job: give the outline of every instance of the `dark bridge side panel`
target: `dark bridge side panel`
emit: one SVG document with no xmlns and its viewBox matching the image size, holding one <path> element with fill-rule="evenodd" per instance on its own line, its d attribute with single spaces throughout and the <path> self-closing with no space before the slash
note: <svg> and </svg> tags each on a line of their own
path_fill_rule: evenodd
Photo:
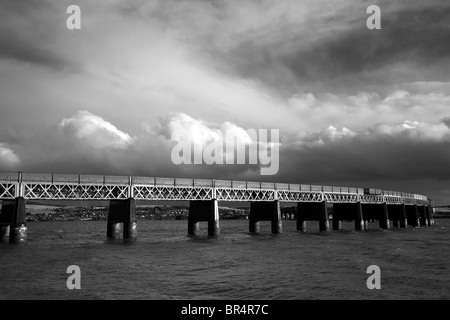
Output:
<svg viewBox="0 0 450 320">
<path fill-rule="evenodd" d="M 123 225 L 123 239 L 135 239 L 137 236 L 137 227 L 136 208 L 135 199 L 131 198 L 123 200 L 111 200 L 110 205 L 107 224 L 107 237 L 114 239 L 120 239 L 121 232 L 121 228 Z"/>
<path fill-rule="evenodd" d="M 21 242 L 25 241 L 27 237 L 26 216 L 26 201 L 22 196 L 13 200 L 3 200 L 2 207 L 0 215 L 0 240 L 4 242 L 8 241 L 11 243 Z"/>
</svg>

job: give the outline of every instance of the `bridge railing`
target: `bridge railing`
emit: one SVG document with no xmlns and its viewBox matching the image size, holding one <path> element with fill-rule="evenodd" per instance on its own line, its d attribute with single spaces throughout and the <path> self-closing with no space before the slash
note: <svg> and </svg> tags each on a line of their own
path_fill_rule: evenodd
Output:
<svg viewBox="0 0 450 320">
<path fill-rule="evenodd" d="M 19 173 L 9 172 L 0 172 L 0 182 L 9 182 L 13 183 L 15 182 L 19 182 Z"/>
<path fill-rule="evenodd" d="M 214 188 L 239 189 L 249 189 L 276 190 L 294 192 L 324 193 L 343 194 L 370 195 L 376 195 L 390 197 L 398 197 L 422 201 L 431 201 L 426 196 L 410 193 L 383 190 L 372 188 L 360 188 L 329 186 L 278 183 L 268 182 L 259 182 L 228 180 L 200 179 L 178 178 L 127 176 L 93 175 L 59 174 L 35 173 L 0 172 L 0 183 L 7 184 L 55 184 L 104 185 L 119 185 L 124 186 L 135 185 L 139 185 L 159 187 L 173 187 Z"/>
</svg>

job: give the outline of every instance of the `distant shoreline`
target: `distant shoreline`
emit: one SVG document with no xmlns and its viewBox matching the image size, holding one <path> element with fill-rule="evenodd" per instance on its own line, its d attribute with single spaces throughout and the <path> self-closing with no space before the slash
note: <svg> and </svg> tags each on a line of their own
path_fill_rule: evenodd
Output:
<svg viewBox="0 0 450 320">
<path fill-rule="evenodd" d="M 27 221 L 32 222 L 59 221 L 106 221 L 108 216 L 109 206 L 105 205 L 95 206 L 90 206 L 56 205 L 31 203 L 26 205 L 27 217 Z M 165 205 L 138 205 L 136 208 L 136 215 L 138 220 L 188 220 L 189 206 Z M 220 220 L 237 219 L 248 219 L 249 211 L 249 207 L 240 207 L 236 208 L 224 207 L 219 207 Z M 450 207 L 444 206 L 439 207 L 435 207 L 435 213 L 434 218 L 439 219 L 450 219 Z M 296 211 L 296 207 L 281 207 L 281 213 L 290 213 L 295 215 Z"/>
<path fill-rule="evenodd" d="M 32 205 L 27 208 L 27 221 L 32 222 L 61 221 L 106 221 L 108 217 L 109 207 L 105 206 L 82 207 L 64 206 L 46 206 Z M 187 206 L 136 206 L 136 215 L 138 220 L 188 220 L 189 209 Z M 222 219 L 246 219 L 249 213 L 249 209 L 233 208 L 218 208 Z"/>
</svg>

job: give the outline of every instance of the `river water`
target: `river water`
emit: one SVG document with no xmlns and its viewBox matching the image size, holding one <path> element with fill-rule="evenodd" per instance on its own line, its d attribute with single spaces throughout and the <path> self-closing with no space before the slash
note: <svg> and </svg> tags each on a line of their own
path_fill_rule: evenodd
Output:
<svg viewBox="0 0 450 320">
<path fill-rule="evenodd" d="M 0 299 L 274 299 L 450 299 L 450 219 L 440 219 L 433 227 L 381 230 L 372 222 L 370 231 L 354 232 L 352 223 L 343 223 L 345 230 L 324 234 L 318 233 L 318 223 L 308 222 L 308 233 L 295 232 L 295 221 L 283 221 L 283 234 L 270 235 L 270 222 L 261 222 L 261 235 L 248 234 L 248 220 L 220 220 L 221 234 L 217 239 L 207 238 L 207 225 L 201 223 L 200 237 L 187 237 L 187 221 L 160 221 L 138 220 L 138 240 L 131 243 L 120 240 L 106 240 L 106 221 L 38 222 L 28 223 L 28 242 L 21 245 L 0 244 Z M 68 276 L 66 272 L 69 265 L 78 265 L 81 271 L 81 290 L 68 290 L 66 284 Z M 366 272 L 369 265 L 378 265 L 381 271 L 381 290 L 369 290 L 365 284 L 369 276 Z"/>
</svg>

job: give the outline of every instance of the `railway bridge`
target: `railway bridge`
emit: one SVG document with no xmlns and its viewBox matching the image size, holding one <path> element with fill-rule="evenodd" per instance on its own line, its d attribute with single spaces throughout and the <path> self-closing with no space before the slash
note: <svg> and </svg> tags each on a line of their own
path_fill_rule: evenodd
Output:
<svg viewBox="0 0 450 320">
<path fill-rule="evenodd" d="M 319 221 L 319 230 L 325 232 L 330 231 L 330 219 L 334 230 L 341 230 L 341 221 L 354 221 L 356 230 L 367 230 L 369 220 L 377 220 L 381 229 L 388 229 L 392 225 L 400 228 L 434 225 L 432 201 L 424 195 L 367 188 L 359 188 L 295 184 L 202 179 L 188 179 L 149 177 L 88 175 L 11 172 L 0 172 L 0 198 L 2 205 L 0 217 L 1 239 L 11 243 L 25 241 L 27 236 L 26 209 L 26 200 L 110 200 L 110 205 L 107 223 L 107 237 L 115 239 L 135 239 L 137 235 L 136 200 L 159 201 L 189 201 L 188 230 L 189 235 L 197 234 L 200 222 L 208 222 L 208 236 L 217 236 L 219 232 L 218 201 L 250 202 L 249 232 L 259 232 L 259 221 L 270 221 L 272 233 L 282 233 L 282 221 L 280 203 L 289 202 L 297 204 L 296 222 L 298 231 L 306 232 L 306 221 Z M 326 209 L 331 206 L 332 214 Z"/>
</svg>

